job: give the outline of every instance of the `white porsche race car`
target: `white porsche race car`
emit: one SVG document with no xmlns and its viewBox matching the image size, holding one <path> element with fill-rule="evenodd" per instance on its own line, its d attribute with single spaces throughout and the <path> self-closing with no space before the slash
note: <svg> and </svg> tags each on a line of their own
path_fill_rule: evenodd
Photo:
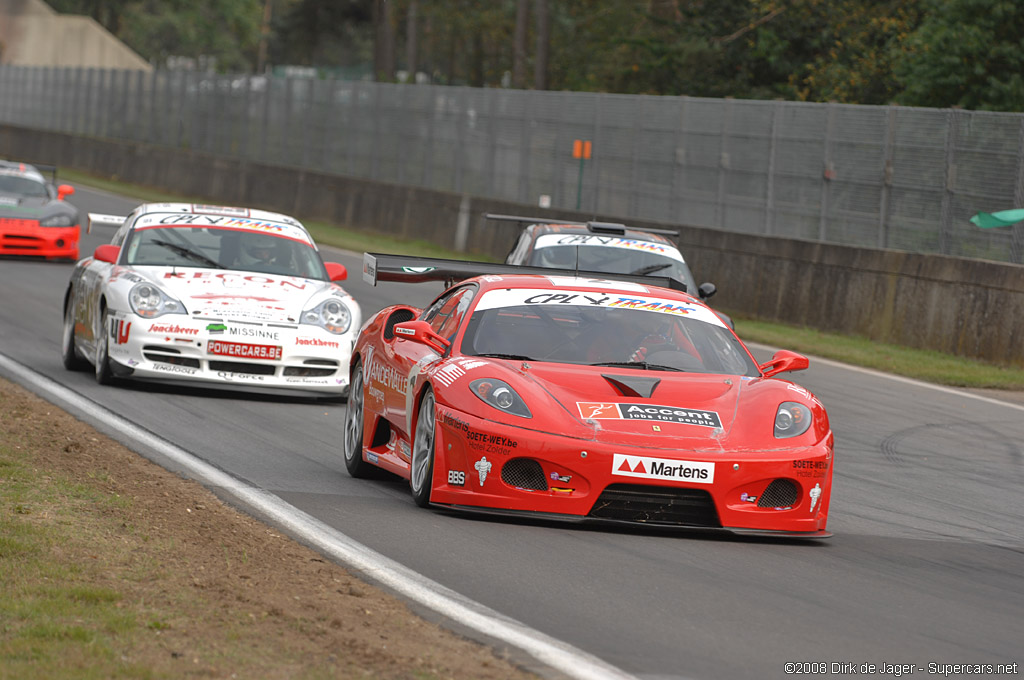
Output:
<svg viewBox="0 0 1024 680">
<path fill-rule="evenodd" d="M 62 360 L 68 370 L 84 369 L 91 362 L 98 382 L 105 385 L 118 378 L 179 381 L 210 386 L 309 393 L 321 397 L 346 397 L 349 388 L 348 365 L 355 337 L 361 324 L 361 311 L 355 300 L 336 282 L 347 278 L 346 268 L 338 263 L 324 263 L 310 234 L 296 219 L 285 215 L 246 208 L 171 203 L 141 205 L 126 217 L 90 214 L 90 224 L 120 225 L 110 244 L 98 247 L 93 256 L 77 262 L 65 294 L 62 339 Z"/>
</svg>

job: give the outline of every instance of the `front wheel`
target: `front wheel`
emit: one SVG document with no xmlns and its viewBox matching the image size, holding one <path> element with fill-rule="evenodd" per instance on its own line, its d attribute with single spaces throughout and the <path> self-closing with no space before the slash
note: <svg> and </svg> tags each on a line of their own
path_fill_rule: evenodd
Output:
<svg viewBox="0 0 1024 680">
<path fill-rule="evenodd" d="M 100 330 L 100 332 L 96 339 L 96 346 L 94 368 L 95 366 L 95 378 L 97 382 L 102 385 L 108 385 L 112 383 L 114 378 L 110 365 L 109 354 L 109 341 L 111 330 L 108 310 L 105 307 L 102 312 Z"/>
<path fill-rule="evenodd" d="M 61 343 L 62 363 L 66 370 L 73 371 L 83 370 L 88 364 L 77 350 L 76 343 L 75 324 L 73 303 L 69 300 L 65 307 L 63 318 Z"/>
<path fill-rule="evenodd" d="M 427 507 L 430 502 L 435 454 L 435 399 L 431 388 L 427 387 L 421 399 L 419 408 L 412 453 L 410 477 L 410 486 L 412 495 L 416 504 L 421 507 Z"/>
<path fill-rule="evenodd" d="M 363 460 L 364 401 L 363 386 L 363 374 L 361 363 L 358 359 L 352 369 L 345 424 L 343 445 L 345 466 L 351 476 L 355 478 L 364 478 L 370 475 L 371 469 L 370 464 Z"/>
</svg>

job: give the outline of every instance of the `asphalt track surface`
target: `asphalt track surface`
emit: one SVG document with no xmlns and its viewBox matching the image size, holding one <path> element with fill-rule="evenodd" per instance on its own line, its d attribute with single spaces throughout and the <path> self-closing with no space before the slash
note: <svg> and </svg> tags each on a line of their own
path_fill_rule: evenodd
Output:
<svg viewBox="0 0 1024 680">
<path fill-rule="evenodd" d="M 816 393 L 829 410 L 837 448 L 829 528 L 836 536 L 825 541 L 743 539 L 719 535 L 587 529 L 551 523 L 486 519 L 417 508 L 403 483 L 394 479 L 354 480 L 345 473 L 341 450 L 345 404 L 147 385 L 98 386 L 90 373 L 67 373 L 60 363 L 61 302 L 72 264 L 0 259 L 0 354 L 139 425 L 220 470 L 307 514 L 345 537 L 466 598 L 640 679 L 782 678 L 791 672 L 869 675 L 863 664 L 874 664 L 876 677 L 896 677 L 882 665 L 910 665 L 914 677 L 977 677 L 984 668 L 956 669 L 955 664 L 1024 664 L 1024 407 L 955 390 L 937 388 L 812 358 L 810 369 L 790 376 Z M 324 258 L 343 262 L 352 272 L 346 287 L 363 306 L 364 319 L 392 302 L 427 303 L 440 287 L 385 284 L 375 289 L 361 282 L 359 258 L 326 248 Z M 72 200 L 86 211 L 124 214 L 138 203 L 80 187 Z M 100 228 L 84 239 L 83 254 L 108 240 L 112 230 Z M 482 635 L 455 622 L 452 627 L 476 638 Z M 760 361 L 771 353 L 767 348 L 754 348 Z M 428 618 L 440 615 L 414 603 Z M 161 459 L 143 445 L 141 453 Z M 18 379 L 1 365 L 0 374 Z"/>
</svg>

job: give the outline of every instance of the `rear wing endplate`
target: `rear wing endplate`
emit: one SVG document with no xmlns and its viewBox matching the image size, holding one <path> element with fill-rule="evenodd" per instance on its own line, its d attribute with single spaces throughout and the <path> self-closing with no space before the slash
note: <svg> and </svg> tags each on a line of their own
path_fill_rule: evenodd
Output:
<svg viewBox="0 0 1024 680">
<path fill-rule="evenodd" d="M 523 275 L 560 276 L 608 281 L 621 281 L 666 288 L 687 292 L 685 284 L 671 277 L 637 275 L 517 265 L 375 253 L 365 252 L 363 258 L 363 280 L 374 287 L 378 281 L 417 283 L 428 282 L 443 282 L 447 288 L 459 281 L 482 275 Z"/>
</svg>

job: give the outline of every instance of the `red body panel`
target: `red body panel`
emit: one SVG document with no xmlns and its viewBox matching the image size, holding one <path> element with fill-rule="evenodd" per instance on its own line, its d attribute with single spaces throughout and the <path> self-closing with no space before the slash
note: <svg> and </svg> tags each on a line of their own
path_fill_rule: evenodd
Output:
<svg viewBox="0 0 1024 680">
<path fill-rule="evenodd" d="M 80 224 L 69 227 L 40 227 L 38 220 L 28 219 L 0 218 L 0 255 L 20 255 L 42 257 L 53 259 L 68 259 L 77 260 L 79 256 Z"/>
<path fill-rule="evenodd" d="M 652 493 L 655 505 L 679 515 L 674 521 L 652 516 L 651 524 L 825 536 L 833 470 L 833 437 L 824 407 L 809 391 L 787 380 L 737 375 L 667 372 L 461 355 L 458 350 L 466 322 L 453 337 L 452 350 L 443 356 L 419 342 L 386 332 L 393 313 L 420 312 L 404 306 L 385 308 L 364 325 L 352 357 L 362 362 L 364 379 L 363 460 L 408 478 L 419 400 L 428 385 L 436 396 L 434 463 L 430 502 L 447 506 L 645 523 L 642 513 L 620 516 L 615 509 L 620 491 L 642 505 Z M 491 406 L 468 387 L 477 378 L 504 381 L 527 403 L 532 417 L 520 417 Z M 775 413 L 783 401 L 803 404 L 813 415 L 812 427 L 799 436 L 781 440 L 774 436 Z M 538 277 L 494 277 L 476 279 L 481 291 L 518 286 L 565 291 Z M 613 378 L 659 379 L 650 397 L 624 394 Z M 702 304 L 682 293 L 651 289 L 662 298 L 673 296 L 688 304 Z"/>
</svg>

